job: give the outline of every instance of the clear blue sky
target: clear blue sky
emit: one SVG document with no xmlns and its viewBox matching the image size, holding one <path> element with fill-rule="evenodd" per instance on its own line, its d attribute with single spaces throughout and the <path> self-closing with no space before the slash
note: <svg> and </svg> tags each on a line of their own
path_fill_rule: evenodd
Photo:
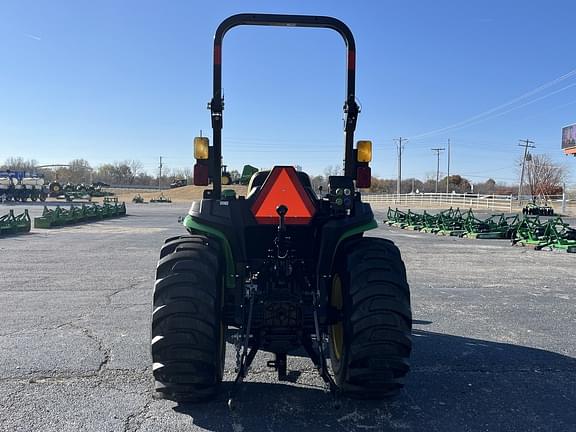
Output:
<svg viewBox="0 0 576 432">
<path fill-rule="evenodd" d="M 151 1 L 5 0 L 0 3 L 0 162 L 12 155 L 35 159 L 42 163 L 64 163 L 75 158 L 86 158 L 94 165 L 113 160 L 140 159 L 149 172 L 155 171 L 160 154 L 169 168 L 192 166 L 192 139 L 201 128 L 210 137 L 210 117 L 205 105 L 211 97 L 212 39 L 217 26 L 227 15 L 242 12 L 294 13 L 337 16 L 351 27 L 357 42 L 357 96 L 362 106 L 356 138 L 374 140 L 373 174 L 389 178 L 396 177 L 396 150 L 393 137 L 408 137 L 403 160 L 403 177 L 423 177 L 435 173 L 436 161 L 430 147 L 445 147 L 448 137 L 452 142 L 452 171 L 479 182 L 491 177 L 504 182 L 517 182 L 518 139 L 535 140 L 537 153 L 545 153 L 572 168 L 571 182 L 576 182 L 576 159 L 560 154 L 561 126 L 576 122 L 576 73 L 553 82 L 576 68 L 573 19 L 576 7 L 574 1 L 273 1 Z M 342 105 L 344 100 L 345 50 L 340 36 L 330 30 L 242 27 L 231 30 L 224 40 L 223 61 L 225 98 L 223 155 L 228 166 L 240 169 L 245 162 L 263 167 L 278 164 L 299 164 L 310 173 L 321 173 L 327 165 L 339 165 L 343 154 Z M 441 130 L 511 102 L 477 121 Z M 540 91 L 515 99 L 549 82 Z M 444 153 L 440 170 L 447 170 Z"/>
</svg>

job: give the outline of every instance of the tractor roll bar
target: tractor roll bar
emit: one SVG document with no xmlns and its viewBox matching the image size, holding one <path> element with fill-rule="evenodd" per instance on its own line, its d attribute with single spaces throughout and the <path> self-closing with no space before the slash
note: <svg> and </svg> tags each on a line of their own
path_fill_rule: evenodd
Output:
<svg viewBox="0 0 576 432">
<path fill-rule="evenodd" d="M 356 178 L 354 151 L 354 134 L 359 108 L 355 100 L 355 64 L 356 52 L 354 38 L 351 31 L 346 24 L 335 18 L 323 16 L 314 16 L 267 14 L 239 14 L 228 17 L 220 24 L 215 33 L 214 41 L 213 92 L 213 97 L 209 105 L 211 112 L 213 135 L 213 156 L 212 160 L 213 186 L 212 197 L 219 200 L 221 196 L 221 130 L 223 126 L 223 115 L 224 103 L 221 90 L 222 86 L 222 44 L 224 36 L 231 28 L 242 25 L 280 26 L 299 27 L 309 27 L 328 28 L 337 31 L 344 39 L 347 49 L 347 71 L 346 100 L 344 106 L 345 155 L 344 164 L 344 172 L 347 177 Z"/>
</svg>

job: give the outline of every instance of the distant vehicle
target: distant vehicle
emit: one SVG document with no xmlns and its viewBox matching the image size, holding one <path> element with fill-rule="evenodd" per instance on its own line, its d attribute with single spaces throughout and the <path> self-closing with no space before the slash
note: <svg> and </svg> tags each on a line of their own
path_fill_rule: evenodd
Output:
<svg viewBox="0 0 576 432">
<path fill-rule="evenodd" d="M 256 167 L 249 165 L 244 165 L 243 169 L 242 174 L 239 180 L 239 184 L 244 185 L 248 185 L 249 182 L 253 174 L 254 174 L 259 171 Z"/>
<path fill-rule="evenodd" d="M 187 180 L 185 179 L 176 179 L 171 183 L 170 184 L 170 188 L 176 188 L 180 187 L 187 186 Z"/>
<path fill-rule="evenodd" d="M 232 178 L 231 174 L 227 169 L 227 165 L 222 165 L 221 180 L 221 184 L 224 185 L 228 185 L 232 184 Z"/>
<path fill-rule="evenodd" d="M 550 206 L 546 204 L 542 205 L 539 205 L 535 203 L 528 203 L 522 210 L 523 215 L 533 215 L 554 216 L 554 209 Z"/>
<path fill-rule="evenodd" d="M 76 194 L 76 196 L 104 197 L 114 195 L 113 192 L 101 190 L 103 186 L 108 184 L 101 182 L 97 182 L 93 184 L 73 184 L 69 183 L 63 184 L 57 181 L 51 181 L 48 186 L 48 196 L 55 198 L 65 198 L 65 194 Z"/>
<path fill-rule="evenodd" d="M 98 181 L 93 183 L 93 187 L 110 187 L 110 185 L 106 183 L 101 181 Z"/>
<path fill-rule="evenodd" d="M 19 201 L 24 202 L 28 200 L 36 201 L 38 200 L 45 201 L 48 195 L 48 193 L 44 184 L 44 179 L 39 177 L 17 177 L 12 173 L 8 173 L 5 175 L 0 174 L 0 197 L 2 197 L 2 201 Z"/>
</svg>

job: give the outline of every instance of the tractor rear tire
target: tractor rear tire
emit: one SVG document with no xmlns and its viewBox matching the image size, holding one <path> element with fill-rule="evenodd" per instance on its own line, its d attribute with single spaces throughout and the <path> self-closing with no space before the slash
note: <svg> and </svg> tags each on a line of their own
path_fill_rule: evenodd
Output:
<svg viewBox="0 0 576 432">
<path fill-rule="evenodd" d="M 221 184 L 224 185 L 228 185 L 232 184 L 232 180 L 230 175 L 228 173 L 221 175 Z"/>
<path fill-rule="evenodd" d="M 223 297 L 223 268 L 218 246 L 213 240 L 203 236 L 190 236 L 172 240 L 162 248 L 163 254 L 158 263 L 154 290 L 151 341 L 153 370 L 158 396 L 179 402 L 199 402 L 210 399 L 216 395 L 223 376 L 225 359 L 225 328 L 222 311 Z"/>
<path fill-rule="evenodd" d="M 49 190 L 50 194 L 57 195 L 62 191 L 62 187 L 60 183 L 58 182 L 51 182 L 49 185 Z"/>
<path fill-rule="evenodd" d="M 196 235 L 190 235 L 188 236 L 180 236 L 167 239 L 161 249 L 160 254 L 160 259 L 174 252 L 176 249 L 181 250 L 190 248 L 195 249 L 195 245 L 205 245 L 212 249 L 219 255 L 220 249 L 219 244 L 216 240 L 208 238 L 204 236 Z"/>
<path fill-rule="evenodd" d="M 409 288 L 406 277 L 406 270 L 398 249 L 392 241 L 376 238 L 363 238 L 349 242 L 339 251 L 335 264 L 330 303 L 342 320 L 330 326 L 329 338 L 331 363 L 336 381 L 345 395 L 363 399 L 382 399 L 396 396 L 404 385 L 404 379 L 409 370 L 409 358 L 411 350 L 411 337 L 412 319 Z"/>
</svg>

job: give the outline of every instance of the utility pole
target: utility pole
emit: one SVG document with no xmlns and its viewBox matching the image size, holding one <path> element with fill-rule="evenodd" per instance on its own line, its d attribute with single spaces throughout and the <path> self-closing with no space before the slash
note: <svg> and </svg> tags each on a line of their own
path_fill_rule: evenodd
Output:
<svg viewBox="0 0 576 432">
<path fill-rule="evenodd" d="M 448 138 L 448 142 L 447 161 L 447 171 L 446 190 L 447 195 L 449 192 L 449 188 L 450 168 L 451 148 L 450 138 L 449 140 Z"/>
<path fill-rule="evenodd" d="M 523 183 L 525 168 L 525 164 L 528 152 L 528 148 L 535 148 L 534 143 L 534 142 L 527 139 L 525 140 L 518 140 L 523 143 L 525 144 L 518 144 L 518 146 L 523 147 L 524 147 L 524 154 L 522 164 L 521 175 L 519 187 L 518 192 L 518 200 L 520 203 L 521 192 L 522 194 Z"/>
<path fill-rule="evenodd" d="M 161 186 L 162 168 L 163 167 L 162 160 L 162 156 L 160 156 L 159 161 L 159 169 L 158 186 L 158 190 L 161 190 Z"/>
<path fill-rule="evenodd" d="M 440 156 L 440 152 L 445 150 L 445 148 L 432 148 L 431 150 L 436 152 L 437 154 L 437 171 L 436 182 L 435 193 L 438 193 L 439 175 L 439 168 Z"/>
<path fill-rule="evenodd" d="M 408 140 L 404 138 L 400 137 L 398 139 L 394 139 L 395 142 L 397 142 L 398 154 L 398 169 L 397 190 L 397 194 L 400 195 L 401 191 L 401 183 L 402 177 L 401 172 L 402 162 L 402 158 L 403 142 L 407 142 Z"/>
<path fill-rule="evenodd" d="M 566 185 L 567 184 L 563 183 L 562 190 L 562 204 L 561 211 L 564 215 L 566 211 Z"/>
</svg>

